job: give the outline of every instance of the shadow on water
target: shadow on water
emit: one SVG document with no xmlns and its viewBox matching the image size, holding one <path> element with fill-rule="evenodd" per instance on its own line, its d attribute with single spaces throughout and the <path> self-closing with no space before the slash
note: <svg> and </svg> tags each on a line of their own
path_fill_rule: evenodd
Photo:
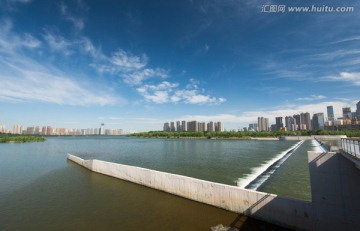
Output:
<svg viewBox="0 0 360 231">
<path fill-rule="evenodd" d="M 7 194 L 0 198 L 0 230 L 4 231 L 31 230 L 39 231 L 44 230 L 207 230 L 214 225 L 222 223 L 229 223 L 238 215 L 230 212 L 161 192 L 138 185 L 95 173 L 89 171 L 73 163 L 69 162 L 65 168 L 51 172 L 28 185 L 20 189 Z"/>
</svg>

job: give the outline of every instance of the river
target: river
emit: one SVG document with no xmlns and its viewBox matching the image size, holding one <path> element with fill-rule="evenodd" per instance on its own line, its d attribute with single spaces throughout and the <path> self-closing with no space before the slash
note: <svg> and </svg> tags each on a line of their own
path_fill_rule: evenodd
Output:
<svg viewBox="0 0 360 231">
<path fill-rule="evenodd" d="M 122 137 L 50 137 L 44 143 L 0 144 L 0 230 L 168 230 L 207 230 L 212 226 L 219 224 L 229 225 L 236 218 L 236 214 L 133 184 L 91 172 L 66 160 L 67 152 L 85 159 L 97 159 L 148 168 L 241 187 L 261 173 L 268 164 L 282 157 L 299 142 L 293 141 L 220 140 L 174 139 L 146 139 Z M 266 181 L 259 186 L 258 190 L 295 198 L 310 200 L 311 198 L 306 152 L 317 148 L 313 141 L 305 141 L 270 175 Z"/>
</svg>

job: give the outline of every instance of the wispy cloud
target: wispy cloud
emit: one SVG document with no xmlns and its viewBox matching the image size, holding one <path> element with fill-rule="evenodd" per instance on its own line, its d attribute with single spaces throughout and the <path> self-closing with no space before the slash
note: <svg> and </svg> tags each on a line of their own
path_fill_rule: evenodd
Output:
<svg viewBox="0 0 360 231">
<path fill-rule="evenodd" d="M 10 51 L 11 50 L 24 48 L 31 49 L 37 48 L 41 46 L 41 41 L 39 40 L 29 33 L 24 33 L 20 35 L 15 35 L 11 33 L 12 27 L 13 29 L 13 24 L 11 20 L 9 19 L 5 19 L 0 24 L 0 45 L 3 51 L 4 50 Z"/>
<path fill-rule="evenodd" d="M 311 95 L 310 97 L 305 97 L 295 99 L 298 101 L 311 101 L 325 99 L 326 97 L 322 95 Z"/>
<path fill-rule="evenodd" d="M 74 16 L 74 15 L 69 12 L 68 7 L 63 1 L 60 5 L 60 11 L 65 20 L 71 22 L 76 29 L 81 30 L 85 27 L 85 23 L 83 18 Z"/>
<path fill-rule="evenodd" d="M 45 40 L 49 46 L 51 50 L 62 53 L 67 56 L 68 54 L 69 56 L 72 52 L 70 48 L 71 48 L 72 43 L 60 35 L 58 35 L 47 30 L 46 30 L 44 35 L 43 36 Z"/>
<path fill-rule="evenodd" d="M 19 6 L 32 2 L 32 0 L 0 0 L 0 3 L 2 10 L 11 11 L 17 10 Z"/>
<path fill-rule="evenodd" d="M 7 76 L 2 74 L 1 79 L 1 88 L 0 97 L 8 100 L 18 102 L 22 101 L 29 102 L 39 102 L 63 105 L 78 105 L 82 106 L 93 105 L 115 105 L 123 102 L 123 101 L 114 97 L 101 92 L 101 94 L 95 94 L 84 88 L 78 83 L 64 76 L 56 75 L 45 68 L 45 72 L 33 70 L 30 71 L 17 69 L 18 76 Z"/>
<path fill-rule="evenodd" d="M 351 84 L 356 86 L 360 86 L 360 72 L 342 72 L 337 76 L 332 76 L 324 78 L 325 80 L 336 81 L 343 82 L 347 82 L 351 83 Z"/>
<path fill-rule="evenodd" d="M 110 59 L 111 63 L 113 64 L 121 70 L 124 71 L 129 71 L 136 70 L 144 68 L 147 64 L 148 57 L 144 54 L 140 56 L 136 56 L 132 54 L 121 49 L 118 49 L 118 51 L 114 52 L 111 58 Z"/>
<path fill-rule="evenodd" d="M 158 104 L 171 103 L 179 103 L 203 105 L 208 104 L 221 104 L 227 100 L 224 98 L 214 97 L 205 93 L 205 89 L 199 89 L 199 81 L 191 78 L 185 88 L 180 88 L 178 83 L 172 83 L 163 79 L 171 79 L 169 71 L 159 67 L 151 67 L 148 63 L 148 56 L 144 53 L 137 55 L 119 48 L 109 55 L 102 52 L 101 46 L 95 46 L 93 42 L 87 37 L 83 36 L 81 32 L 76 34 L 74 38 L 67 38 L 56 32 L 56 27 L 52 30 L 45 28 L 42 37 L 44 44 L 32 35 L 28 33 L 23 34 L 21 37 L 12 32 L 12 25 L 11 20 L 3 22 L 4 26 L 0 30 L 4 32 L 0 37 L 0 46 L 19 60 L 11 66 L 9 62 L 3 62 L 6 71 L 10 72 L 14 72 L 14 67 L 27 69 L 22 63 L 30 64 L 29 59 L 16 48 L 39 49 L 39 53 L 45 53 L 54 57 L 60 53 L 71 59 L 76 54 L 78 59 L 83 59 L 89 61 L 89 66 L 95 69 L 99 73 L 110 79 L 118 78 L 129 87 L 135 89 L 145 101 Z M 73 92 L 66 95 L 72 95 L 79 100 L 84 97 L 85 93 L 92 95 L 89 91 L 82 91 L 80 85 L 75 81 L 76 77 L 76 73 L 68 76 L 49 64 L 40 64 L 33 60 L 41 70 L 41 72 L 30 65 L 30 73 L 37 73 L 44 83 L 44 89 L 51 89 L 60 94 L 56 94 L 58 100 L 46 98 L 34 93 L 32 98 L 27 89 L 17 94 L 11 94 L 7 90 L 7 97 L 11 97 L 13 100 L 18 100 L 24 97 L 24 99 L 38 101 L 42 99 L 47 102 L 60 103 L 66 103 L 62 91 L 49 83 L 46 78 L 52 79 L 58 83 L 62 82 L 67 83 L 67 90 Z M 92 101 L 80 101 L 83 103 L 67 100 L 70 104 L 85 105 L 91 103 L 103 105 L 116 103 L 114 99 L 105 95 L 101 98 L 94 97 Z M 25 78 L 22 82 L 19 74 L 26 75 L 17 71 L 18 76 L 17 80 L 24 85 L 36 86 L 35 82 Z M 60 10 L 64 15 L 67 11 L 66 5 L 62 4 Z M 6 88 L 13 89 L 9 82 L 7 82 Z M 32 76 L 28 72 L 26 76 Z M 52 71 L 56 69 L 56 74 Z M 2 97 L 6 97 L 5 92 Z M 78 95 L 73 93 L 78 92 Z"/>
<path fill-rule="evenodd" d="M 151 69 L 146 68 L 148 69 L 143 69 L 143 70 L 130 73 L 127 73 L 123 74 L 124 82 L 130 85 L 138 85 L 142 84 L 142 82 L 150 78 L 157 77 L 163 79 L 167 77 L 168 77 L 168 72 L 165 70 L 159 68 L 155 69 Z"/>
<path fill-rule="evenodd" d="M 41 42 L 28 32 L 20 36 L 12 32 L 12 22 L 9 20 L 4 23 L 6 25 L 1 29 L 0 40 L 0 101 L 13 102 L 39 102 L 66 105 L 79 105 L 83 106 L 92 105 L 112 105 L 126 103 L 122 98 L 113 96 L 90 85 L 85 84 L 83 80 L 81 84 L 76 80 L 76 73 L 67 73 L 60 70 L 48 63 L 44 62 L 39 62 L 32 58 L 31 55 L 26 55 L 22 50 L 23 48 L 30 49 L 41 49 Z M 71 43 L 61 37 L 57 37 L 50 33 L 45 33 L 44 38 L 52 48 L 58 50 L 62 49 L 67 50 Z"/>
</svg>

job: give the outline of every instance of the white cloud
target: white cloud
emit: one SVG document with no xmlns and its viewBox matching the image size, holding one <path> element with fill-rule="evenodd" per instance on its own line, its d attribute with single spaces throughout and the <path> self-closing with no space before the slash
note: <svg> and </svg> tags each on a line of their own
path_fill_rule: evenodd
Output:
<svg viewBox="0 0 360 231">
<path fill-rule="evenodd" d="M 145 85 L 141 87 L 137 88 L 137 90 L 147 101 L 152 102 L 159 104 L 168 103 L 177 103 L 182 102 L 186 104 L 199 104 L 197 105 L 206 104 L 219 104 L 225 102 L 226 100 L 225 98 L 221 98 L 211 97 L 208 95 L 201 94 L 198 89 L 191 89 L 193 90 L 185 89 L 176 89 L 180 85 L 177 83 L 172 83 L 165 81 L 157 85 Z M 195 79 L 190 82 L 195 83 Z M 190 86 L 188 84 L 187 88 Z"/>
<path fill-rule="evenodd" d="M 170 99 L 169 95 L 172 91 L 172 89 L 177 87 L 179 85 L 176 83 L 172 83 L 165 81 L 157 85 L 145 85 L 141 87 L 137 88 L 137 91 L 144 97 L 146 101 L 153 102 L 159 104 L 168 103 Z"/>
<path fill-rule="evenodd" d="M 325 99 L 326 97 L 322 95 L 312 95 L 309 97 L 298 98 L 295 100 L 300 101 L 309 101 L 318 100 Z"/>
<path fill-rule="evenodd" d="M 95 47 L 95 46 L 90 39 L 86 37 L 81 37 L 77 42 L 81 51 L 86 54 L 89 54 L 95 61 L 102 60 L 106 60 L 107 58 L 103 53 L 101 49 L 101 47 Z M 92 64 L 90 65 L 95 65 L 93 64 Z M 95 66 L 94 66 L 95 68 L 97 67 Z"/>
<path fill-rule="evenodd" d="M 136 56 L 121 49 L 118 49 L 112 56 L 110 60 L 112 64 L 113 64 L 121 70 L 136 70 L 141 69 L 145 67 L 147 63 L 147 56 L 144 54 L 140 56 Z"/>
<path fill-rule="evenodd" d="M 21 35 L 15 35 L 11 33 L 12 27 L 13 29 L 13 24 L 11 20 L 9 19 L 5 19 L 0 25 L 0 49 L 6 52 L 11 52 L 15 49 L 27 48 L 28 49 L 33 49 L 37 48 L 41 46 L 41 42 L 39 40 L 29 33 L 24 33 Z"/>
<path fill-rule="evenodd" d="M 64 55 L 68 55 L 72 53 L 73 52 L 69 49 L 72 45 L 72 43 L 64 38 L 64 37 L 55 34 L 48 31 L 47 30 L 43 36 L 45 40 L 48 44 L 50 48 L 54 51 L 60 52 L 64 54 Z"/>
<path fill-rule="evenodd" d="M 326 79 L 332 81 L 336 81 L 349 82 L 354 85 L 356 86 L 360 86 L 360 72 L 341 72 L 339 76 L 328 77 L 324 79 Z"/>
<path fill-rule="evenodd" d="M 124 82 L 130 85 L 138 85 L 142 84 L 143 81 L 148 79 L 154 77 L 166 78 L 168 75 L 167 71 L 164 70 L 159 68 L 155 69 L 147 68 L 142 70 L 123 74 Z"/>
<path fill-rule="evenodd" d="M 69 21 L 73 24 L 76 29 L 81 30 L 85 27 L 84 19 L 79 17 L 76 17 L 69 13 L 67 5 L 62 2 L 60 6 L 60 11 L 65 20 Z"/>
<path fill-rule="evenodd" d="M 179 91 L 175 91 L 174 98 L 176 103 L 177 102 L 181 100 L 185 103 L 188 104 L 219 104 L 224 102 L 227 100 L 224 98 L 220 98 L 212 97 L 208 95 L 204 95 L 199 93 L 198 90 L 177 90 Z"/>
<path fill-rule="evenodd" d="M 38 39 L 34 38 L 31 34 L 27 33 L 25 33 L 22 39 L 22 43 L 21 41 L 22 46 L 29 48 L 36 48 L 40 46 L 41 44 L 41 43 Z"/>
<path fill-rule="evenodd" d="M 65 105 L 79 105 L 83 106 L 90 105 L 114 105 L 119 103 L 119 100 L 114 97 L 104 94 L 96 95 L 80 86 L 79 84 L 72 80 L 59 76 L 49 76 L 45 73 L 38 73 L 26 73 L 30 75 L 36 74 L 36 79 L 32 78 L 17 78 L 5 76 L 1 76 L 1 86 L 2 90 L 0 93 L 0 97 L 12 101 L 41 102 Z"/>
<path fill-rule="evenodd" d="M 146 100 L 159 104 L 167 103 L 169 100 L 169 96 L 167 91 L 156 91 L 151 94 L 145 94 L 143 95 Z"/>
<path fill-rule="evenodd" d="M 106 105 L 123 104 L 125 100 L 111 95 L 98 89 L 98 86 L 94 87 L 87 85 L 83 80 L 80 84 L 76 79 L 76 73 L 67 74 L 54 67 L 47 63 L 40 63 L 27 56 L 20 48 L 24 48 L 33 49 L 41 47 L 41 42 L 30 34 L 17 35 L 11 32 L 12 25 L 11 21 L 4 22 L 4 27 L 0 27 L 0 32 L 7 32 L 0 34 L 0 101 L 13 102 L 42 102 L 65 105 Z M 50 33 L 46 33 L 44 36 L 54 49 L 66 49 L 72 44 L 61 37 L 57 37 Z"/>
</svg>

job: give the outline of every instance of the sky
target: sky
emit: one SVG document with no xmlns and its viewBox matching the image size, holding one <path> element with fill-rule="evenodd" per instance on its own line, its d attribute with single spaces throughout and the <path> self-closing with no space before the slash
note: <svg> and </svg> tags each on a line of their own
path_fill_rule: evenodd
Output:
<svg viewBox="0 0 360 231">
<path fill-rule="evenodd" d="M 332 105 L 336 116 L 341 117 L 343 107 L 351 107 L 355 112 L 355 105 L 360 99 L 360 2 L 349 0 L 341 1 L 317 0 L 183 0 L 179 1 L 119 0 L 85 0 L 63 1 L 28 0 L 0 0 L 0 125 L 4 125 L 11 130 L 14 123 L 25 126 L 47 126 L 73 128 L 97 128 L 103 122 L 106 128 L 121 129 L 132 131 L 162 130 L 164 122 L 181 120 L 222 121 L 226 130 L 243 128 L 257 121 L 258 116 L 268 117 L 273 124 L 276 116 L 288 116 L 305 112 L 313 113 L 326 112 L 326 106 Z M 288 6 L 313 7 L 353 7 L 353 12 L 290 12 Z M 269 12 L 270 6 L 274 7 L 285 5 L 284 12 Z"/>
</svg>

